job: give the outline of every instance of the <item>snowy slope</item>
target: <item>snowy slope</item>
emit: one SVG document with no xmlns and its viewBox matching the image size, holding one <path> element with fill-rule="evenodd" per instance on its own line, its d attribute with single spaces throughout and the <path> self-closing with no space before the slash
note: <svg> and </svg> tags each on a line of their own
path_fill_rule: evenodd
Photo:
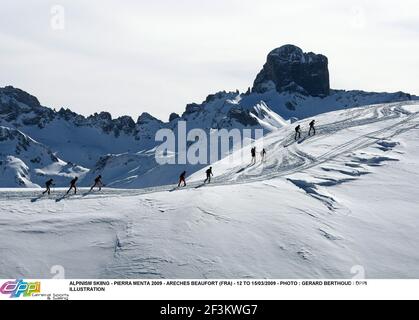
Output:
<svg viewBox="0 0 419 320">
<path fill-rule="evenodd" d="M 206 129 L 208 133 L 211 128 L 223 129 L 263 128 L 266 134 L 288 126 L 290 122 L 316 115 L 333 110 L 347 109 L 351 107 L 386 101 L 398 101 L 402 99 L 413 98 L 402 93 L 389 94 L 385 93 L 375 93 L 335 91 L 330 96 L 322 98 L 316 97 L 309 97 L 297 94 L 281 93 L 274 91 L 268 91 L 262 94 L 253 93 L 249 95 L 222 92 L 208 97 L 206 101 L 200 105 L 195 104 L 188 107 L 186 112 L 181 117 L 169 123 L 169 127 L 177 134 L 177 122 L 181 120 L 186 121 L 188 130 L 196 128 Z M 111 186 L 121 188 L 139 188 L 156 186 L 173 183 L 177 180 L 179 173 L 185 170 L 191 175 L 205 166 L 195 165 L 160 166 L 154 161 L 153 148 L 147 152 L 118 154 L 114 155 L 106 155 L 107 162 L 105 164 L 101 158 L 86 179 L 87 184 L 98 174 L 102 174 Z M 287 107 L 291 100 L 295 109 L 290 111 Z M 126 163 L 132 165 L 127 167 Z"/>
<path fill-rule="evenodd" d="M 417 278 L 419 274 L 418 232 L 419 218 L 417 211 L 419 200 L 417 187 L 419 158 L 419 103 L 394 103 L 338 111 L 318 116 L 318 135 L 295 143 L 290 128 L 285 127 L 268 135 L 263 142 L 268 151 L 267 163 L 249 166 L 250 159 L 235 162 L 225 159 L 213 165 L 215 177 L 212 185 L 202 186 L 202 170 L 188 179 L 189 186 L 183 190 L 170 192 L 171 186 L 137 190 L 104 189 L 101 193 L 84 193 L 61 200 L 62 189 L 49 197 L 37 198 L 38 191 L 13 189 L 0 191 L 0 239 L 1 243 L 0 278 L 51 277 L 50 270 L 53 265 L 63 265 L 68 278 L 347 278 L 357 275 L 372 278 Z M 308 122 L 302 121 L 304 129 Z"/>
<path fill-rule="evenodd" d="M 68 163 L 56 157 L 54 153 L 45 146 L 32 139 L 18 130 L 0 126 L 0 170 L 1 174 L 0 183 L 0 187 L 36 187 L 43 186 L 46 180 L 53 178 L 56 184 L 63 185 L 67 185 L 69 180 L 76 176 L 82 177 L 87 173 L 88 169 L 82 167 L 72 163 Z"/>
<path fill-rule="evenodd" d="M 178 121 L 186 121 L 186 131 L 197 128 L 202 129 L 210 136 L 212 129 L 262 129 L 267 133 L 290 124 L 266 106 L 263 101 L 253 106 L 244 108 L 239 107 L 240 95 L 236 93 L 221 93 L 210 98 L 202 105 L 191 105 L 182 116 L 165 125 L 166 127 L 172 129 L 177 143 L 178 141 Z M 90 184 L 94 177 L 100 174 L 104 177 L 108 186 L 120 188 L 137 188 L 152 187 L 174 183 L 178 179 L 179 173 L 185 170 L 190 174 L 204 167 L 203 165 L 193 165 L 189 163 L 185 165 L 159 165 L 155 159 L 155 148 L 134 153 L 130 152 L 119 154 L 108 154 L 100 158 L 87 176 L 81 183 L 85 185 Z M 175 156 L 186 149 L 176 144 L 176 152 Z M 210 146 L 208 145 L 206 153 L 210 154 Z M 224 157 L 219 152 L 219 158 Z M 156 142 L 157 146 L 162 142 Z"/>
</svg>

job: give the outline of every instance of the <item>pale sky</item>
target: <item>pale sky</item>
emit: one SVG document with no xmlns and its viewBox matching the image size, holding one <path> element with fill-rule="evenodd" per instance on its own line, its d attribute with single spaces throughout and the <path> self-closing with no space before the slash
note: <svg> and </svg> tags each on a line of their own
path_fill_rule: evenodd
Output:
<svg viewBox="0 0 419 320">
<path fill-rule="evenodd" d="M 36 95 L 43 105 L 57 108 L 66 107 L 85 115 L 100 111 L 109 111 L 113 116 L 130 115 L 136 119 L 144 110 L 166 121 L 171 112 L 183 113 L 186 103 L 203 101 L 208 94 L 223 90 L 246 90 L 252 83 L 271 50 L 285 44 L 296 44 L 304 50 L 328 55 L 332 89 L 359 89 L 373 91 L 403 91 L 419 95 L 419 1 L 415 0 L 286 0 L 153 0 L 54 0 L 0 0 L 0 86 L 13 85 Z"/>
</svg>

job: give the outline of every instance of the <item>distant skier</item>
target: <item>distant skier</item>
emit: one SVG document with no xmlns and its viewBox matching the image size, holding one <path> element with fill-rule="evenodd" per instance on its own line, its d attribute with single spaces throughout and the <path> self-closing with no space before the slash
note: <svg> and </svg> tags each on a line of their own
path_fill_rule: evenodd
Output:
<svg viewBox="0 0 419 320">
<path fill-rule="evenodd" d="M 211 181 L 211 176 L 213 176 L 212 169 L 212 167 L 211 167 L 207 170 L 206 171 L 206 181 L 205 179 L 204 184 L 208 182 L 209 184 Z"/>
<path fill-rule="evenodd" d="M 266 151 L 264 147 L 263 150 L 261 152 L 261 162 L 264 162 L 266 157 Z"/>
<path fill-rule="evenodd" d="M 301 127 L 299 124 L 295 129 L 295 140 L 297 140 L 301 138 Z"/>
<path fill-rule="evenodd" d="M 74 190 L 74 194 L 78 193 L 77 192 L 77 189 L 76 184 L 78 180 L 78 177 L 75 177 L 75 178 L 71 180 L 70 185 L 70 187 L 68 191 L 67 192 L 68 195 L 69 193 L 73 188 Z"/>
<path fill-rule="evenodd" d="M 45 195 L 44 194 L 48 193 L 49 196 L 51 192 L 51 189 L 50 191 L 52 184 L 53 186 L 53 179 L 48 180 L 45 184 L 46 188 L 46 190 L 41 194 Z"/>
<path fill-rule="evenodd" d="M 252 156 L 251 164 L 255 164 L 256 162 L 256 147 L 253 147 L 251 150 L 251 158 Z"/>
<path fill-rule="evenodd" d="M 186 187 L 186 171 L 183 171 L 180 176 L 179 179 L 178 187 L 180 187 L 182 182 L 183 182 L 183 186 Z"/>
<path fill-rule="evenodd" d="M 311 136 L 311 135 L 312 130 L 314 134 L 312 135 L 316 135 L 316 130 L 314 126 L 315 124 L 315 120 L 312 120 L 309 125 L 310 127 L 309 132 L 309 136 Z"/>
<path fill-rule="evenodd" d="M 100 174 L 99 176 L 95 178 L 94 183 L 95 184 L 91 187 L 90 192 L 96 187 L 98 187 L 100 192 L 101 190 L 101 189 L 104 185 L 102 181 L 102 177 Z"/>
</svg>

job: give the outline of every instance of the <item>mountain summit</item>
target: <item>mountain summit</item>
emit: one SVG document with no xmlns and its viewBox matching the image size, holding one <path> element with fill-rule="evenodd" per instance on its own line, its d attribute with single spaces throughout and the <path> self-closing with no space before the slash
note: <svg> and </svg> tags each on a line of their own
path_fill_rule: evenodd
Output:
<svg viewBox="0 0 419 320">
<path fill-rule="evenodd" d="M 263 68 L 257 76 L 254 82 L 253 91 L 263 93 L 275 87 L 279 93 L 286 91 L 293 92 L 298 92 L 312 96 L 327 96 L 330 92 L 330 87 L 328 65 L 328 60 L 326 56 L 319 54 L 311 53 L 305 53 L 299 47 L 292 45 L 285 45 L 270 52 L 267 58 L 267 61 Z"/>
</svg>

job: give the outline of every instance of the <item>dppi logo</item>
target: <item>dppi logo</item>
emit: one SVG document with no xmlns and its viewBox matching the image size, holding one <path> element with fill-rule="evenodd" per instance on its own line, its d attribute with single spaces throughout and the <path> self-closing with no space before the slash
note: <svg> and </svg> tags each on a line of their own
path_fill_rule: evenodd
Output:
<svg viewBox="0 0 419 320">
<path fill-rule="evenodd" d="M 0 292 L 3 294 L 10 294 L 11 299 L 12 298 L 18 298 L 23 295 L 23 297 L 30 297 L 35 293 L 40 293 L 41 282 L 26 282 L 22 280 L 17 280 L 15 281 L 9 281 L 3 284 L 0 288 Z"/>
</svg>

